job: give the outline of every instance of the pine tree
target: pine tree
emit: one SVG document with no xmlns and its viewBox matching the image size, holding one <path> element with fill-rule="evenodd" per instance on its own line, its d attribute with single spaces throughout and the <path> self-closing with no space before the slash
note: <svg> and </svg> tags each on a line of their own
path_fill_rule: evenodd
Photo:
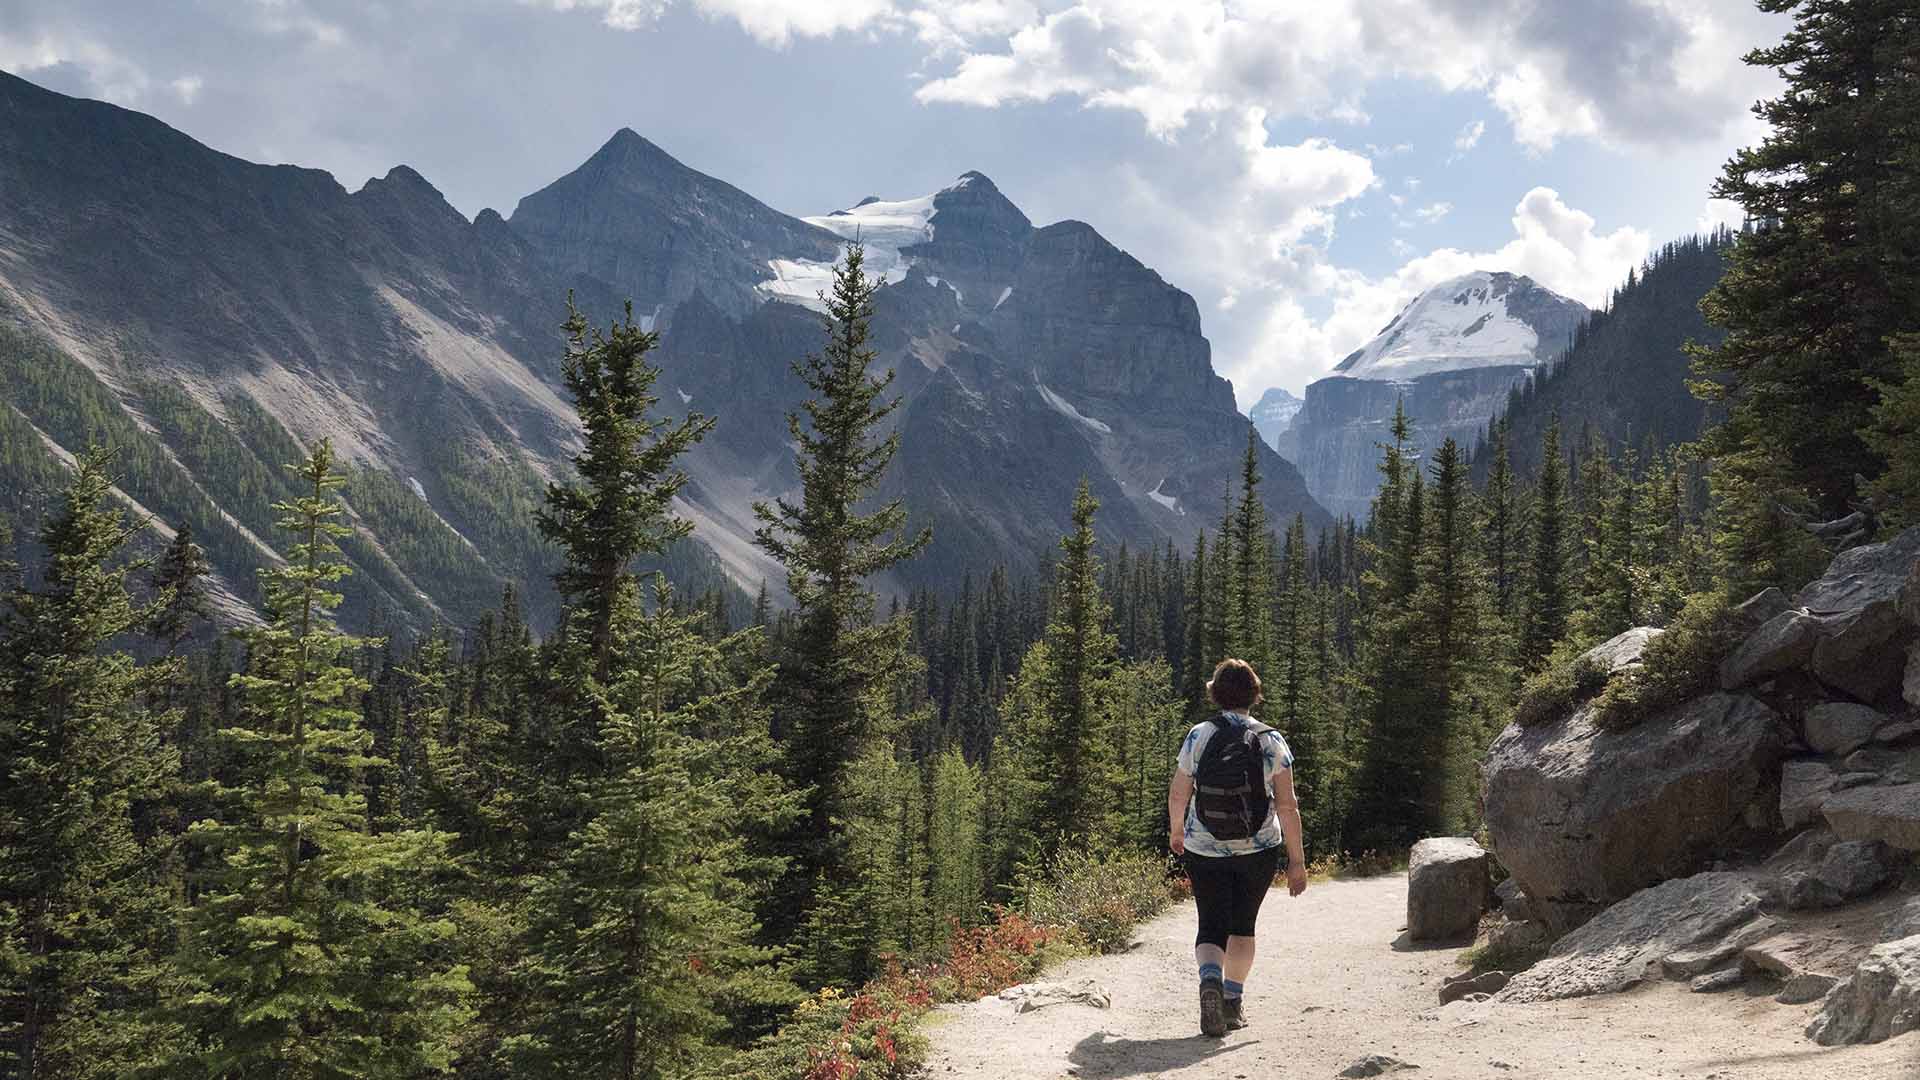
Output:
<svg viewBox="0 0 1920 1080">
<path fill-rule="evenodd" d="M 652 391 L 660 370 L 646 359 L 659 338 L 634 322 L 630 301 L 623 317 L 602 333 L 575 308 L 569 295 L 562 378 L 583 424 L 585 447 L 572 459 L 581 483 L 548 485 L 545 505 L 535 515 L 540 533 L 568 553 L 568 560 L 554 578 L 590 646 L 593 672 L 602 683 L 610 680 L 613 608 L 636 556 L 661 553 L 691 532 L 693 524 L 668 512 L 687 477 L 675 466 L 679 456 L 711 430 L 714 420 L 691 413 L 677 423 L 650 414 L 659 399 Z"/>
<path fill-rule="evenodd" d="M 1408 787 L 1421 791 L 1417 816 L 1407 821 L 1403 841 L 1443 832 L 1470 831 L 1477 823 L 1477 762 L 1493 732 L 1494 718 L 1511 693 L 1495 651 L 1488 579 L 1481 561 L 1473 499 L 1464 456 L 1450 437 L 1437 449 L 1431 466 L 1432 486 L 1420 560 L 1420 583 L 1410 605 L 1425 708 L 1406 749 Z"/>
<path fill-rule="evenodd" d="M 1211 651 L 1208 629 L 1213 617 L 1211 606 L 1212 582 L 1205 530 L 1196 535 L 1189 589 L 1187 589 L 1186 642 L 1181 668 L 1182 676 L 1181 698 L 1190 724 L 1198 722 L 1208 711 L 1205 685 L 1213 666 L 1220 658 Z"/>
<path fill-rule="evenodd" d="M 933 758 L 930 833 L 934 837 L 928 890 L 931 912 L 939 926 L 952 922 L 971 926 L 979 921 L 985 889 L 982 842 L 983 798 L 982 779 L 978 771 L 957 748 L 948 748 Z"/>
<path fill-rule="evenodd" d="M 1493 426 L 1492 458 L 1483 499 L 1483 532 L 1486 562 L 1491 576 L 1497 614 L 1504 620 L 1512 620 L 1518 611 L 1522 533 L 1517 494 L 1509 443 L 1510 425 L 1504 414 Z"/>
<path fill-rule="evenodd" d="M 608 770 L 590 783 L 589 818 L 570 838 L 562 860 L 534 891 L 530 974 L 537 986 L 527 1034 L 510 1047 L 522 1076 L 613 1076 L 626 1080 L 681 1076 L 713 1057 L 715 1040 L 727 1031 L 726 1010 L 793 1002 L 794 990 L 773 964 L 774 954 L 757 943 L 751 882 L 769 876 L 777 865 L 751 854 L 746 837 L 784 824 L 796 804 L 762 775 L 771 763 L 763 701 L 772 673 L 762 668 L 743 681 L 728 674 L 754 651 L 755 629 L 715 643 L 702 634 L 703 613 L 677 611 L 671 589 L 656 575 L 647 612 L 631 579 L 616 598 L 612 619 L 614 682 L 604 690 L 600 745 Z"/>
<path fill-rule="evenodd" d="M 1258 434 L 1250 427 L 1242 466 L 1240 497 L 1234 509 L 1231 524 L 1233 558 L 1228 565 L 1226 586 L 1228 597 L 1226 654 L 1245 660 L 1266 677 L 1274 656 L 1272 623 L 1273 589 L 1271 550 L 1265 508 L 1259 493 L 1260 476 L 1257 456 Z"/>
<path fill-rule="evenodd" d="M 1701 306 L 1711 320 L 1729 331 L 1722 345 L 1696 352 L 1697 393 L 1724 406 L 1724 418 L 1703 440 L 1726 490 L 1727 527 L 1750 535 L 1744 555 L 1778 556 L 1764 534 L 1780 522 L 1767 505 L 1788 493 L 1804 495 L 1813 511 L 1837 518 L 1861 495 L 1854 477 L 1877 477 L 1886 463 L 1870 441 L 1880 389 L 1903 378 L 1890 342 L 1920 329 L 1920 135 L 1910 118 L 1920 113 L 1920 85 L 1911 62 L 1920 51 L 1920 20 L 1906 0 L 1761 0 L 1764 11 L 1793 14 L 1796 23 L 1779 44 L 1749 52 L 1747 63 L 1779 70 L 1785 90 L 1753 110 L 1771 129 L 1759 145 L 1740 150 L 1728 162 L 1712 194 L 1738 202 L 1754 226 L 1737 238 L 1726 273 Z M 1791 588 L 1805 567 L 1789 556 L 1768 568 L 1776 582 Z"/>
<path fill-rule="evenodd" d="M 199 624 L 212 621 L 212 609 L 206 583 L 212 569 L 203 551 L 194 541 L 191 526 L 183 523 L 151 572 L 150 584 L 155 600 L 146 628 L 147 633 L 164 646 L 168 655 L 174 655 L 191 639 Z"/>
<path fill-rule="evenodd" d="M 877 354 L 869 342 L 874 295 L 880 283 L 865 274 L 863 247 L 853 244 L 835 269 L 833 291 L 825 298 L 827 347 L 793 365 L 809 396 L 799 411 L 788 415 L 789 430 L 798 447 L 799 503 L 783 499 L 755 505 L 757 545 L 784 565 L 798 614 L 791 654 L 781 666 L 776 695 L 781 707 L 776 719 L 786 740 L 785 769 L 794 787 L 805 793 L 807 812 L 788 848 L 795 861 L 797 891 L 776 907 L 787 918 L 803 916 L 823 883 L 840 877 L 847 843 L 838 826 L 848 763 L 865 749 L 873 727 L 869 694 L 904 663 L 904 625 L 873 624 L 874 599 L 865 580 L 919 552 L 931 538 L 927 531 L 902 536 L 907 514 L 898 499 L 864 514 L 858 506 L 879 484 L 898 447 L 898 433 L 875 437 L 900 402 L 884 399 L 895 373 L 873 374 Z"/>
<path fill-rule="evenodd" d="M 369 685 L 340 661 L 363 643 L 334 629 L 329 614 L 341 599 L 330 587 L 347 574 L 337 542 L 344 535 L 331 447 L 324 440 L 294 471 L 303 494 L 276 506 L 280 525 L 296 538 L 284 565 L 261 572 L 269 622 L 241 633 L 249 648 L 248 669 L 233 677 L 249 723 L 219 733 L 234 755 L 237 784 L 225 793 L 235 809 L 229 816 L 195 823 L 189 835 L 208 852 L 182 958 L 183 976 L 197 988 L 180 1006 L 195 1038 L 170 1065 L 182 1076 L 413 1077 L 450 1067 L 453 1037 L 468 1017 L 466 971 L 443 959 L 452 927 L 414 905 L 424 883 L 442 867 L 446 836 L 426 830 L 371 834 L 358 782 L 368 769 L 381 767 L 351 701 Z"/>
<path fill-rule="evenodd" d="M 17 1077 L 118 1077 L 151 1059 L 166 1032 L 139 1019 L 157 992 L 156 961 L 171 914 L 154 846 L 137 835 L 134 822 L 142 804 L 159 799 L 178 762 L 162 745 L 159 724 L 141 705 L 142 693 L 167 671 L 141 667 L 110 643 L 141 628 L 151 614 L 127 594 L 125 548 L 140 529 L 113 502 L 110 453 L 96 448 L 81 457 L 57 510 L 38 535 L 48 557 L 44 580 L 36 590 L 15 584 L 6 595 L 0 631 L 0 862 L 0 1070 Z"/>
<path fill-rule="evenodd" d="M 1543 441 L 1542 464 L 1535 492 L 1521 657 L 1530 668 L 1540 665 L 1565 634 L 1570 614 L 1566 570 L 1568 500 L 1565 487 L 1565 460 L 1560 450 L 1558 417 L 1550 423 Z"/>
<path fill-rule="evenodd" d="M 1072 511 L 1073 530 L 1060 540 L 1062 557 L 1056 569 L 1054 615 L 1046 634 L 1048 662 L 1041 675 L 1047 728 L 1044 754 L 1033 764 L 1046 779 L 1030 830 L 1034 845 L 1031 853 L 1041 862 L 1049 861 L 1059 845 L 1100 835 L 1105 826 L 1101 787 L 1106 747 L 1095 701 L 1098 683 L 1107 675 L 1118 645 L 1109 628 L 1110 612 L 1098 585 L 1100 568 L 1092 522 L 1099 506 L 1084 478 L 1076 493 Z"/>
</svg>

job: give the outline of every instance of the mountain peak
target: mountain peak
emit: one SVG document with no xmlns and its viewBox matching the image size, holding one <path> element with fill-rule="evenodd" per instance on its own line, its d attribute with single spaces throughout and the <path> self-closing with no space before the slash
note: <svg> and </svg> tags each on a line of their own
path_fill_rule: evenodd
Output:
<svg viewBox="0 0 1920 1080">
<path fill-rule="evenodd" d="M 1583 305 L 1544 288 L 1526 276 L 1503 271 L 1476 270 L 1441 281 L 1419 294 L 1369 343 L 1345 358 L 1334 370 L 1336 374 L 1363 379 L 1404 380 L 1445 371 L 1493 367 L 1529 367 L 1552 358 L 1588 311 Z"/>
</svg>

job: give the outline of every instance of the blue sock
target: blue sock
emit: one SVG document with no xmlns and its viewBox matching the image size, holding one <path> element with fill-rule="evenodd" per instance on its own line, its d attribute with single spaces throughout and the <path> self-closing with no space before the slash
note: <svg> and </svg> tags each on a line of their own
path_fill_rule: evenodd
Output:
<svg viewBox="0 0 1920 1080">
<path fill-rule="evenodd" d="M 1209 980 L 1221 980 L 1223 976 L 1223 970 L 1220 964 L 1204 963 L 1199 965 L 1199 977 L 1202 982 Z"/>
<path fill-rule="evenodd" d="M 1231 999 L 1237 999 L 1242 997 L 1244 988 L 1242 983 L 1229 980 L 1224 980 L 1224 996 Z"/>
</svg>

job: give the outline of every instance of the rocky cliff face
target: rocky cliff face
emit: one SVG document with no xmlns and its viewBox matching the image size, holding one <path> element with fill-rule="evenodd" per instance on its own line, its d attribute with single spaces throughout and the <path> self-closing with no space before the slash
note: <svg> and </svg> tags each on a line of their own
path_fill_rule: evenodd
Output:
<svg viewBox="0 0 1920 1080">
<path fill-rule="evenodd" d="M 1414 452 L 1425 455 L 1451 437 L 1469 452 L 1494 416 L 1506 405 L 1510 390 L 1564 348 L 1588 310 L 1522 276 L 1477 271 L 1436 285 L 1409 304 L 1375 339 L 1343 360 L 1331 375 L 1308 386 L 1304 405 L 1293 424 L 1298 440 L 1298 462 L 1315 497 L 1333 513 L 1364 518 L 1378 483 L 1379 443 L 1386 438 L 1396 402 L 1403 402 L 1414 429 Z"/>
<path fill-rule="evenodd" d="M 1101 529 L 1109 542 L 1185 544 L 1212 515 L 1249 431 L 1212 364 L 1193 299 L 1077 221 L 1037 229 L 985 176 L 970 172 L 939 193 L 798 219 L 685 166 L 624 129 L 581 166 L 522 201 L 509 221 L 489 209 L 468 222 L 417 172 L 402 166 L 351 194 L 322 171 L 255 165 L 213 151 L 150 117 L 0 78 L 0 312 L 7 379 L 0 392 L 25 436 L 71 452 L 91 437 L 77 419 L 103 408 L 114 431 L 139 444 L 129 484 L 157 517 L 217 538 L 215 562 L 230 591 L 245 598 L 274 541 L 266 510 L 281 460 L 301 443 L 329 435 L 356 471 L 349 497 L 360 520 L 352 614 L 384 610 L 400 622 L 469 621 L 509 582 L 538 582 L 552 562 L 525 513 L 576 445 L 575 420 L 557 385 L 561 307 L 569 290 L 594 320 L 610 319 L 631 298 L 637 318 L 662 332 L 663 410 L 716 414 L 716 432 L 690 455 L 682 511 L 696 522 L 698 545 L 674 556 L 682 574 L 726 574 L 748 587 L 780 575 L 752 546 L 751 502 L 790 491 L 795 479 L 783 418 L 801 397 L 788 363 L 820 344 L 818 298 L 844 240 L 859 235 L 882 279 L 874 338 L 898 377 L 903 454 L 890 482 L 917 521 L 936 526 L 936 548 L 895 583 L 947 584 L 997 563 L 1030 568 L 1067 527 L 1071 489 L 1084 474 L 1104 499 Z M 1293 468 L 1274 456 L 1264 463 L 1271 511 L 1328 521 Z"/>
</svg>

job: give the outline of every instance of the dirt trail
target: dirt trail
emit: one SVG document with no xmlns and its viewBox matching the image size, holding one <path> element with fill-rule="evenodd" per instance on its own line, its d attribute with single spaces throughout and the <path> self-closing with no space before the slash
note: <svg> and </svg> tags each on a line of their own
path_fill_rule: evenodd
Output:
<svg viewBox="0 0 1920 1080">
<path fill-rule="evenodd" d="M 1817 1006 L 1786 1007 L 1739 990 L 1718 996 L 1690 995 L 1683 984 L 1655 983 L 1625 994 L 1536 1005 L 1458 1003 L 1438 1009 L 1435 994 L 1444 977 L 1459 971 L 1459 950 L 1394 947 L 1404 924 L 1405 878 L 1401 875 L 1361 881 L 1317 883 L 1298 900 L 1273 892 L 1262 912 L 1262 953 L 1248 985 L 1250 1026 L 1219 1041 L 1198 1036 L 1191 952 L 1194 912 L 1190 902 L 1141 928 L 1130 953 L 1077 960 L 1043 976 L 1048 981 L 1096 980 L 1113 998 L 1110 1010 L 1065 1003 L 1018 1015 L 998 999 L 942 1008 L 929 1022 L 931 1080 L 971 1077 L 1011 1080 L 1164 1078 L 1242 1080 L 1331 1078 L 1366 1054 L 1387 1054 L 1420 1068 L 1403 1076 L 1425 1080 L 1460 1078 L 1720 1078 L 1724 1080 L 1913 1080 L 1920 1075 L 1920 1032 L 1869 1047 L 1820 1048 L 1800 1034 Z"/>
</svg>

